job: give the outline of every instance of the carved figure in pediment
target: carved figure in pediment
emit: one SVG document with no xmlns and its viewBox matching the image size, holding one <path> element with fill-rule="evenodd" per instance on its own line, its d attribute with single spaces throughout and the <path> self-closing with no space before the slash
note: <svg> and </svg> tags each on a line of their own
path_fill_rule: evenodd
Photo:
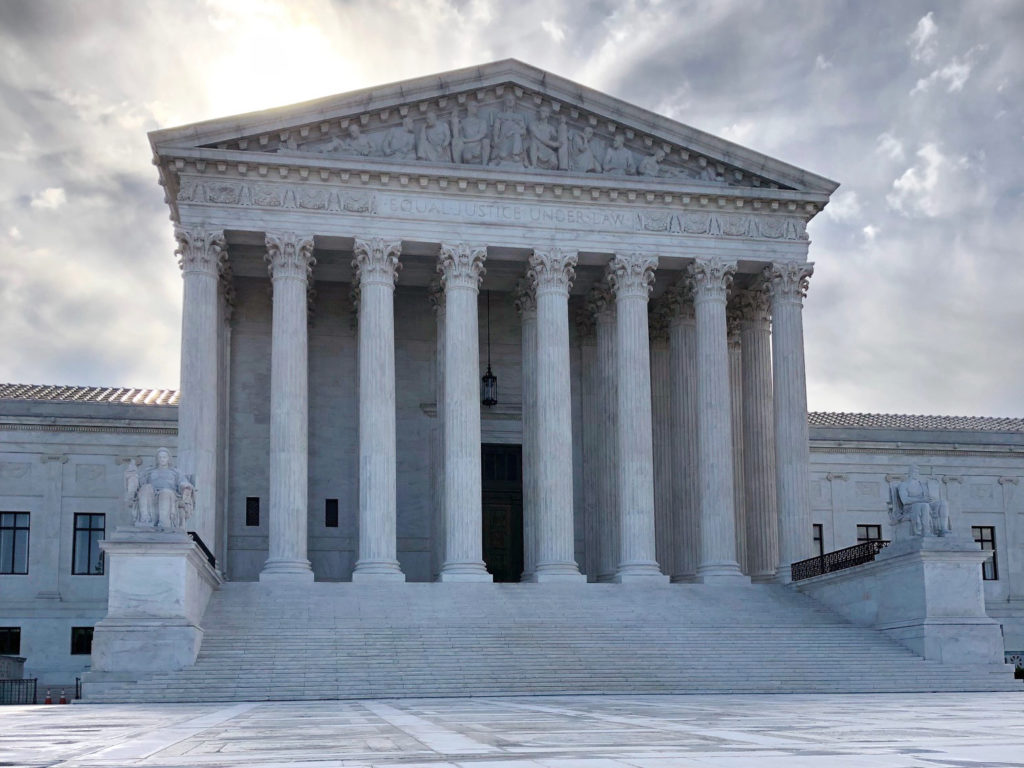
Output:
<svg viewBox="0 0 1024 768">
<path fill-rule="evenodd" d="M 570 141 L 570 150 L 569 154 L 570 166 L 573 171 L 581 173 L 595 172 L 600 173 L 602 169 L 599 157 L 600 153 L 597 142 L 594 138 L 594 132 L 592 127 L 586 126 L 582 132 L 573 132 Z"/>
<path fill-rule="evenodd" d="M 698 174 L 698 178 L 703 181 L 716 182 L 722 181 L 722 180 L 714 169 L 710 165 L 706 165 Z"/>
<path fill-rule="evenodd" d="M 382 152 L 385 157 L 401 159 L 415 159 L 417 142 L 413 119 L 407 116 L 402 121 L 401 125 L 392 128 L 387 134 L 382 145 Z"/>
<path fill-rule="evenodd" d="M 514 94 L 509 93 L 504 96 L 501 110 L 495 115 L 492 133 L 491 152 L 492 150 L 491 164 L 523 167 L 527 165 L 527 157 L 525 151 L 525 142 L 527 130 L 525 117 L 516 108 L 516 100 Z"/>
<path fill-rule="evenodd" d="M 613 144 L 606 152 L 603 161 L 603 173 L 607 174 L 630 175 L 636 175 L 636 162 L 632 151 L 624 146 L 625 138 L 622 133 L 616 133 Z"/>
<path fill-rule="evenodd" d="M 437 113 L 433 110 L 428 110 L 426 114 L 426 123 L 421 127 L 417 144 L 417 158 L 433 162 L 452 162 L 452 152 L 451 148 L 452 136 L 451 131 L 447 123 L 438 120 Z"/>
<path fill-rule="evenodd" d="M 352 123 L 348 126 L 345 138 L 334 138 L 325 144 L 313 150 L 317 152 L 327 154 L 339 153 L 363 156 L 369 156 L 375 154 L 375 148 L 372 141 L 368 137 L 363 135 L 358 124 Z"/>
<path fill-rule="evenodd" d="M 665 151 L 659 148 L 652 155 L 644 157 L 639 163 L 637 167 L 638 174 L 642 176 L 652 177 L 675 178 L 685 174 L 678 169 L 662 165 L 666 155 Z"/>
<path fill-rule="evenodd" d="M 128 464 L 125 474 L 125 501 L 136 527 L 152 527 L 173 531 L 181 531 L 194 509 L 195 488 L 192 481 L 171 464 L 170 451 L 164 447 L 157 450 L 155 465 L 140 472 L 133 461 Z"/>
<path fill-rule="evenodd" d="M 539 110 L 538 118 L 530 124 L 529 129 L 530 138 L 528 152 L 529 163 L 535 168 L 551 170 L 566 169 L 567 165 L 567 132 L 565 118 L 561 118 L 558 129 L 550 122 L 551 110 L 545 105 Z"/>
<path fill-rule="evenodd" d="M 467 116 L 460 122 L 457 109 L 452 114 L 451 122 L 452 144 L 452 153 L 455 162 L 468 164 L 487 165 L 490 158 L 490 127 L 488 123 L 479 113 L 479 105 L 471 100 L 467 105 Z"/>
</svg>

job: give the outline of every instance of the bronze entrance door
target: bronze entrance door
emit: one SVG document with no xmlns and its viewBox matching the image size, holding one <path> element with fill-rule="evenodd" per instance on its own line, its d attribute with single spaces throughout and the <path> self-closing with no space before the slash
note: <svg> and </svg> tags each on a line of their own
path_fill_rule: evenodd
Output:
<svg viewBox="0 0 1024 768">
<path fill-rule="evenodd" d="M 522 457 L 521 445 L 495 444 L 482 444 L 482 497 L 483 559 L 495 582 L 519 582 L 524 566 L 523 542 Z"/>
</svg>

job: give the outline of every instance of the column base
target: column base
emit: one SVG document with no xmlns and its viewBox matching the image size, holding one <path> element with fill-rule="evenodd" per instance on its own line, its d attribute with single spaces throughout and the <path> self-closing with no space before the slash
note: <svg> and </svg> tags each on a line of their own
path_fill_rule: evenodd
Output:
<svg viewBox="0 0 1024 768">
<path fill-rule="evenodd" d="M 697 579 L 700 583 L 714 585 L 737 585 L 750 584 L 750 578 L 742 573 L 737 562 L 720 562 L 698 566 Z"/>
<path fill-rule="evenodd" d="M 760 584 L 768 584 L 777 583 L 776 572 L 772 571 L 773 572 L 758 574 L 751 574 L 750 579 L 751 583 Z"/>
<path fill-rule="evenodd" d="M 669 577 L 661 572 L 656 562 L 648 563 L 638 563 L 624 564 L 620 566 L 614 577 L 614 583 L 669 583 Z"/>
<path fill-rule="evenodd" d="M 290 560 L 279 559 L 267 561 L 259 575 L 259 582 L 264 583 L 286 583 L 305 584 L 314 582 L 314 575 L 308 560 Z"/>
<path fill-rule="evenodd" d="M 442 582 L 485 582 L 489 583 L 493 582 L 493 577 L 486 569 L 482 561 L 477 563 L 446 563 L 443 567 L 438 580 Z"/>
<path fill-rule="evenodd" d="M 699 583 L 698 578 L 695 574 L 675 574 L 677 575 L 672 575 L 670 579 L 671 583 Z"/>
<path fill-rule="evenodd" d="M 580 573 L 575 563 L 560 563 L 556 564 L 551 564 L 539 565 L 531 581 L 538 583 L 553 583 L 557 582 L 566 583 L 586 583 L 586 576 Z"/>
<path fill-rule="evenodd" d="M 390 561 L 380 560 L 368 561 L 360 560 L 356 565 L 352 575 L 352 582 L 405 582 L 406 578 L 397 561 Z"/>
</svg>

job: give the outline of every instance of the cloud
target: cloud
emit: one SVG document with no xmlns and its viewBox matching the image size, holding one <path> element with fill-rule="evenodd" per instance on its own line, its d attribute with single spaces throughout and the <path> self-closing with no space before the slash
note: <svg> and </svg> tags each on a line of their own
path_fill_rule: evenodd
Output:
<svg viewBox="0 0 1024 768">
<path fill-rule="evenodd" d="M 868 241 L 874 241 L 880 232 L 879 228 L 871 224 L 868 224 L 863 227 L 861 231 L 865 237 Z"/>
<path fill-rule="evenodd" d="M 565 28 L 554 21 L 550 20 L 542 20 L 541 25 L 542 29 L 549 35 L 554 42 L 559 43 L 564 42 L 566 35 Z"/>
<path fill-rule="evenodd" d="M 815 69 L 819 71 L 824 71 L 832 68 L 833 66 L 832 62 L 827 59 L 824 55 L 818 54 L 815 60 Z"/>
<path fill-rule="evenodd" d="M 938 83 L 944 83 L 948 93 L 954 93 L 962 90 L 970 76 L 972 68 L 970 61 L 965 58 L 954 58 L 951 62 L 940 68 L 933 71 L 925 78 L 919 79 L 911 91 L 911 95 L 925 92 Z"/>
<path fill-rule="evenodd" d="M 936 37 L 938 29 L 933 16 L 933 12 L 929 11 L 926 15 L 919 19 L 915 28 L 908 40 L 911 46 L 911 55 L 916 61 L 931 62 L 936 56 Z"/>
<path fill-rule="evenodd" d="M 50 187 L 33 196 L 30 203 L 31 207 L 35 209 L 47 209 L 54 210 L 59 208 L 67 202 L 66 194 L 64 188 L 54 187 Z"/>
<path fill-rule="evenodd" d="M 956 157 L 945 155 L 936 143 L 926 143 L 916 152 L 917 162 L 892 182 L 892 190 L 886 197 L 888 204 L 894 209 L 907 216 L 919 215 L 934 217 L 955 211 L 969 200 L 971 196 L 959 196 L 957 187 L 962 185 L 964 172 L 970 170 L 970 163 L 965 156 Z"/>
<path fill-rule="evenodd" d="M 857 193 L 851 190 L 841 190 L 834 194 L 824 212 L 826 216 L 840 222 L 847 222 L 859 218 L 861 214 L 861 205 Z"/>
<path fill-rule="evenodd" d="M 900 141 L 891 134 L 887 132 L 880 135 L 877 140 L 876 149 L 877 152 L 893 160 L 903 160 L 905 156 L 903 145 Z"/>
</svg>

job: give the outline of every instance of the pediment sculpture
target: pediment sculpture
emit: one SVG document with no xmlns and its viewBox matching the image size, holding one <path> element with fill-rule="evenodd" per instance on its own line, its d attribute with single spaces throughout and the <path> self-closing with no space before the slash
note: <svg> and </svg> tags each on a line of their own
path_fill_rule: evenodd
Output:
<svg viewBox="0 0 1024 768">
<path fill-rule="evenodd" d="M 125 502 L 132 519 L 134 526 L 176 532 L 184 531 L 186 522 L 194 512 L 195 494 L 194 481 L 173 466 L 169 450 L 161 447 L 156 453 L 154 465 L 140 471 L 134 462 L 129 462 L 125 472 Z"/>
<path fill-rule="evenodd" d="M 938 479 L 921 477 L 917 465 L 912 465 L 909 469 L 906 479 L 894 481 L 889 485 L 890 497 L 888 506 L 891 523 L 899 530 L 903 525 L 911 537 L 932 536 L 943 537 L 952 534 L 948 502 L 940 498 L 940 488 Z"/>
<path fill-rule="evenodd" d="M 642 142 L 629 127 L 593 118 L 587 121 L 575 110 L 562 108 L 556 115 L 547 102 L 533 108 L 523 106 L 513 91 L 505 91 L 499 102 L 489 103 L 468 99 L 441 112 L 432 106 L 422 112 L 422 117 L 414 117 L 409 110 L 403 110 L 399 122 L 366 128 L 367 120 L 353 118 L 334 123 L 335 132 L 340 124 L 342 133 L 311 136 L 314 132 L 289 130 L 280 133 L 280 141 L 238 141 L 237 148 L 253 151 L 314 153 L 330 157 L 375 158 L 513 169 L 671 179 L 675 178 L 733 185 L 742 174 L 726 175 L 724 166 L 708 162 L 706 158 L 691 157 L 686 150 L 649 138 Z M 748 176 L 745 185 L 762 182 Z"/>
</svg>

